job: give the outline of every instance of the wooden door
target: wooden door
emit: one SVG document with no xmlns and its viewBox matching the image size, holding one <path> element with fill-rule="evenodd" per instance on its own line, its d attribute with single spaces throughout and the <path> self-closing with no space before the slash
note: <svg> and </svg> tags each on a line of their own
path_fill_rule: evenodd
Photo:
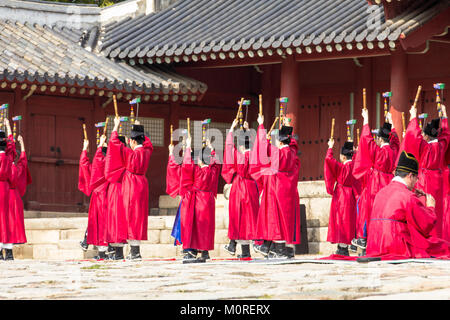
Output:
<svg viewBox="0 0 450 320">
<path fill-rule="evenodd" d="M 87 212 L 89 200 L 83 193 L 78 190 L 78 172 L 80 155 L 82 148 L 83 137 L 82 124 L 92 122 L 92 111 L 80 104 L 75 105 L 71 108 L 70 99 L 63 109 L 60 102 L 49 99 L 44 103 L 37 99 L 30 106 L 29 121 L 28 125 L 30 129 L 26 143 L 29 160 L 30 171 L 34 182 L 29 186 L 25 198 L 25 206 L 29 210 L 76 212 Z M 95 140 L 91 139 L 90 154 L 95 152 Z M 86 119 L 80 115 L 86 116 Z"/>
</svg>

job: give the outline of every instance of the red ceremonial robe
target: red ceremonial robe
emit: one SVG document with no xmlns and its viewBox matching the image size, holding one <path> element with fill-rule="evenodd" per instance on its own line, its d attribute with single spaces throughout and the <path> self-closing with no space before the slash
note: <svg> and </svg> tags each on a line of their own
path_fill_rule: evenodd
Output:
<svg viewBox="0 0 450 320">
<path fill-rule="evenodd" d="M 357 180 L 364 179 L 365 185 L 360 197 L 358 207 L 358 212 L 356 224 L 356 234 L 357 238 L 366 238 L 368 233 L 369 227 L 368 223 L 372 209 L 374 199 L 378 191 L 389 183 L 392 179 L 396 164 L 397 155 L 399 148 L 399 140 L 397 135 L 395 129 L 392 129 L 389 143 L 381 147 L 376 144 L 373 137 L 368 124 L 364 124 L 358 146 L 358 151 L 354 159 L 353 175 Z"/>
<path fill-rule="evenodd" d="M 184 249 L 194 249 L 208 251 L 214 249 L 215 221 L 215 198 L 217 194 L 218 185 L 218 181 L 220 173 L 220 165 L 215 156 L 215 152 L 211 152 L 211 160 L 209 166 L 200 167 L 194 163 L 191 157 L 191 149 L 186 147 L 183 163 L 181 169 L 181 188 L 180 192 L 182 196 L 181 213 L 181 238 Z"/>
<path fill-rule="evenodd" d="M 356 203 L 357 193 L 356 186 L 357 182 L 353 176 L 353 161 L 351 160 L 341 163 L 333 157 L 333 151 L 330 147 L 327 152 L 324 165 L 324 174 L 327 193 L 332 194 L 332 200 L 330 210 L 328 229 L 327 241 L 333 243 L 350 244 L 355 235 L 356 221 Z"/>
<path fill-rule="evenodd" d="M 90 196 L 91 191 L 89 187 L 91 176 L 91 164 L 87 155 L 87 151 L 83 150 L 80 156 L 79 165 L 79 174 L 78 189 L 82 192 L 87 196 Z"/>
<path fill-rule="evenodd" d="M 448 130 L 448 122 L 447 118 L 441 118 L 441 126 L 442 130 L 437 139 L 429 143 L 424 140 L 417 118 L 413 118 L 410 122 L 406 131 L 403 145 L 406 152 L 411 153 L 419 160 L 419 168 L 418 181 L 415 187 L 424 191 L 425 193 L 430 194 L 435 198 L 436 202 L 435 212 L 437 220 L 435 227 L 431 233 L 438 237 L 442 237 L 442 230 L 444 206 L 444 183 L 442 169 L 445 160 L 445 156 L 450 140 L 450 134 Z"/>
<path fill-rule="evenodd" d="M 228 238 L 232 240 L 252 240 L 256 239 L 256 228 L 259 205 L 259 193 L 256 181 L 250 175 L 249 169 L 250 161 L 250 152 L 247 151 L 243 154 L 236 149 L 233 142 L 233 132 L 230 131 L 227 136 L 225 144 L 225 148 L 224 163 L 222 167 L 222 176 L 227 183 L 232 184 L 229 197 L 229 217 Z"/>
<path fill-rule="evenodd" d="M 9 198 L 9 210 L 7 232 L 7 239 L 6 243 L 21 244 L 26 243 L 27 241 L 24 222 L 24 208 L 22 198 L 24 195 L 26 190 L 26 186 L 31 183 L 31 177 L 29 171 L 25 152 L 22 152 L 16 164 L 12 163 L 11 168 L 11 175 L 9 181 L 10 185 Z M 15 155 L 15 148 L 14 153 Z"/>
<path fill-rule="evenodd" d="M 98 147 L 92 163 L 91 170 L 91 176 L 89 188 L 91 195 L 88 218 L 87 239 L 86 238 L 87 243 L 97 246 L 107 246 L 108 244 L 106 240 L 107 230 L 107 204 L 109 183 L 105 176 L 105 166 L 106 158 L 102 152 L 102 147 Z"/>
<path fill-rule="evenodd" d="M 427 208 L 419 198 L 402 183 L 394 180 L 388 185 L 379 191 L 375 198 L 370 224 L 370 232 L 368 235 L 367 247 L 366 252 L 367 256 L 394 259 L 413 258 L 450 257 L 450 243 L 444 240 L 429 235 L 434 226 L 436 219 L 433 208 Z"/>
<path fill-rule="evenodd" d="M 11 173 L 11 166 L 12 162 L 10 157 L 4 151 L 0 151 L 0 243 L 7 243 L 7 231 L 9 207 L 9 181 Z"/>
<path fill-rule="evenodd" d="M 260 206 L 258 214 L 256 237 L 258 239 L 277 241 L 286 241 L 287 244 L 299 244 L 301 240 L 300 229 L 300 201 L 297 187 L 300 167 L 300 162 L 297 156 L 298 145 L 295 139 L 291 139 L 290 145 L 278 148 L 270 144 L 266 137 L 266 131 L 263 125 L 259 125 L 257 135 L 251 154 L 250 171 L 252 178 L 258 181 L 262 178 L 262 188 Z"/>
<path fill-rule="evenodd" d="M 109 183 L 107 191 L 107 222 L 106 243 L 127 243 L 127 222 L 123 198 L 122 191 L 122 182 L 126 170 L 123 164 L 121 157 L 115 153 L 111 153 L 112 139 L 108 143 L 108 148 L 105 163 L 105 176 Z"/>
<path fill-rule="evenodd" d="M 128 227 L 127 232 L 127 240 L 147 240 L 147 235 L 149 208 L 149 188 L 148 181 L 145 175 L 148 167 L 153 148 L 151 141 L 146 136 L 142 146 L 137 147 L 133 150 L 125 146 L 118 138 L 118 132 L 113 132 L 111 136 L 110 143 L 108 150 L 113 159 L 117 158 L 117 164 L 121 164 L 125 169 L 122 185 L 122 192 Z"/>
</svg>

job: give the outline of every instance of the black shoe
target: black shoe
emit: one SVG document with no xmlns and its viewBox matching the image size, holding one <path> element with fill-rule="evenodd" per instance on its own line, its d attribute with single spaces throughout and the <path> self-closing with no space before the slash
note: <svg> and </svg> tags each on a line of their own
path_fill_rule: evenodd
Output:
<svg viewBox="0 0 450 320">
<path fill-rule="evenodd" d="M 273 249 L 269 251 L 268 259 L 287 259 L 288 257 L 286 250 L 286 246 L 285 243 L 275 243 Z"/>
<path fill-rule="evenodd" d="M 272 241 L 264 240 L 264 243 L 261 245 L 255 245 L 254 248 L 255 252 L 259 253 L 267 257 L 272 244 Z"/>
<path fill-rule="evenodd" d="M 366 249 L 364 249 L 360 252 L 361 253 L 357 255 L 359 256 L 362 257 L 360 256 L 365 256 L 366 254 Z"/>
<path fill-rule="evenodd" d="M 13 254 L 13 250 L 11 249 L 5 249 L 5 255 L 4 260 L 6 261 L 10 260 L 14 260 Z"/>
<path fill-rule="evenodd" d="M 98 256 L 94 257 L 95 260 L 107 260 L 108 258 L 105 251 L 98 251 Z"/>
<path fill-rule="evenodd" d="M 354 245 L 352 243 L 349 247 L 349 250 L 355 253 L 357 252 L 357 247 Z"/>
<path fill-rule="evenodd" d="M 241 244 L 241 247 L 242 253 L 236 257 L 240 259 L 251 258 L 250 249 L 250 245 L 248 244 Z"/>
<path fill-rule="evenodd" d="M 338 243 L 337 249 L 338 250 L 334 253 L 338 255 L 349 256 L 349 252 L 348 247 L 341 247 Z"/>
<path fill-rule="evenodd" d="M 225 245 L 224 248 L 229 254 L 234 255 L 235 255 L 236 251 L 236 240 L 230 240 L 229 244 Z"/>
<path fill-rule="evenodd" d="M 0 260 L 4 260 L 3 251 L 2 247 L 1 249 L 0 247 Z"/>
<path fill-rule="evenodd" d="M 195 251 L 184 250 L 185 252 L 185 253 L 183 257 L 183 262 L 186 261 L 196 260 L 197 258 L 197 252 Z"/>
<path fill-rule="evenodd" d="M 202 250 L 201 256 L 200 258 L 205 260 L 205 261 L 210 259 L 209 252 L 210 251 L 205 250 L 203 252 Z"/>
<path fill-rule="evenodd" d="M 115 253 L 115 249 L 116 248 L 112 247 L 109 243 L 107 249 L 105 253 L 107 255 L 113 255 Z"/>
<path fill-rule="evenodd" d="M 366 239 L 362 238 L 357 238 L 359 239 L 353 239 L 351 243 L 353 245 L 362 249 L 366 249 L 367 242 Z"/>
<path fill-rule="evenodd" d="M 289 259 L 295 258 L 295 248 L 290 247 L 286 247 L 286 255 L 287 255 Z"/>
<path fill-rule="evenodd" d="M 123 247 L 115 247 L 115 252 L 113 256 L 112 255 L 112 260 L 123 260 L 124 258 L 123 251 Z"/>
<path fill-rule="evenodd" d="M 138 246 L 131 246 L 130 253 L 127 257 L 128 260 L 141 260 L 142 258 L 140 254 L 140 247 Z"/>
</svg>

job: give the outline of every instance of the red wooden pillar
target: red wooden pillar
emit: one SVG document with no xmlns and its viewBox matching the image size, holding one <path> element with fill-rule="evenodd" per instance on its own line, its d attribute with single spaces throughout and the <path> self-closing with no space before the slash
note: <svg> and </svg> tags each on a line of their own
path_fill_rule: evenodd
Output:
<svg viewBox="0 0 450 320">
<path fill-rule="evenodd" d="M 400 47 L 397 48 L 391 55 L 391 90 L 392 94 L 391 105 L 391 112 L 395 128 L 399 136 L 400 142 L 402 139 L 402 132 L 403 128 L 402 121 L 402 117 L 401 113 L 404 112 L 406 125 L 409 120 L 409 114 L 408 83 L 408 64 L 406 52 Z"/>
<path fill-rule="evenodd" d="M 283 61 L 281 68 L 281 80 L 280 97 L 288 97 L 289 101 L 287 105 L 286 116 L 292 119 L 291 125 L 292 125 L 294 129 L 294 133 L 298 133 L 298 119 L 299 115 L 300 95 L 300 70 L 299 63 L 295 60 L 294 56 L 287 56 Z"/>
</svg>

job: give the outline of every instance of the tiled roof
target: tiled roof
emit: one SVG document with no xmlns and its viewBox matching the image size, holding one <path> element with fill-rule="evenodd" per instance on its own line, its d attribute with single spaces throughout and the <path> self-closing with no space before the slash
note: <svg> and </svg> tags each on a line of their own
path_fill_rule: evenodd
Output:
<svg viewBox="0 0 450 320">
<path fill-rule="evenodd" d="M 383 5 L 369 7 L 367 0 L 229 0 L 214 1 L 194 0 L 181 0 L 165 10 L 119 23 L 100 35 L 101 43 L 98 48 L 106 55 L 110 57 L 130 60 L 141 63 L 165 63 L 250 57 L 260 57 L 275 53 L 284 54 L 341 51 L 343 46 L 349 49 L 357 49 L 394 46 L 396 41 L 405 36 L 449 6 L 449 1 L 430 0 L 413 2 L 406 11 L 391 20 L 385 21 Z M 369 21 L 376 21 L 380 23 L 379 28 L 373 28 Z"/>
<path fill-rule="evenodd" d="M 80 44 L 86 45 L 90 40 L 83 31 L 72 29 L 43 26 L 0 20 L 0 80 L 6 80 L 12 82 L 27 82 L 39 84 L 48 83 L 58 85 L 75 86 L 141 94 L 183 94 L 198 95 L 206 91 L 206 85 L 200 82 L 177 74 L 166 68 L 156 67 L 131 66 L 125 62 L 98 55 L 83 48 Z"/>
</svg>

